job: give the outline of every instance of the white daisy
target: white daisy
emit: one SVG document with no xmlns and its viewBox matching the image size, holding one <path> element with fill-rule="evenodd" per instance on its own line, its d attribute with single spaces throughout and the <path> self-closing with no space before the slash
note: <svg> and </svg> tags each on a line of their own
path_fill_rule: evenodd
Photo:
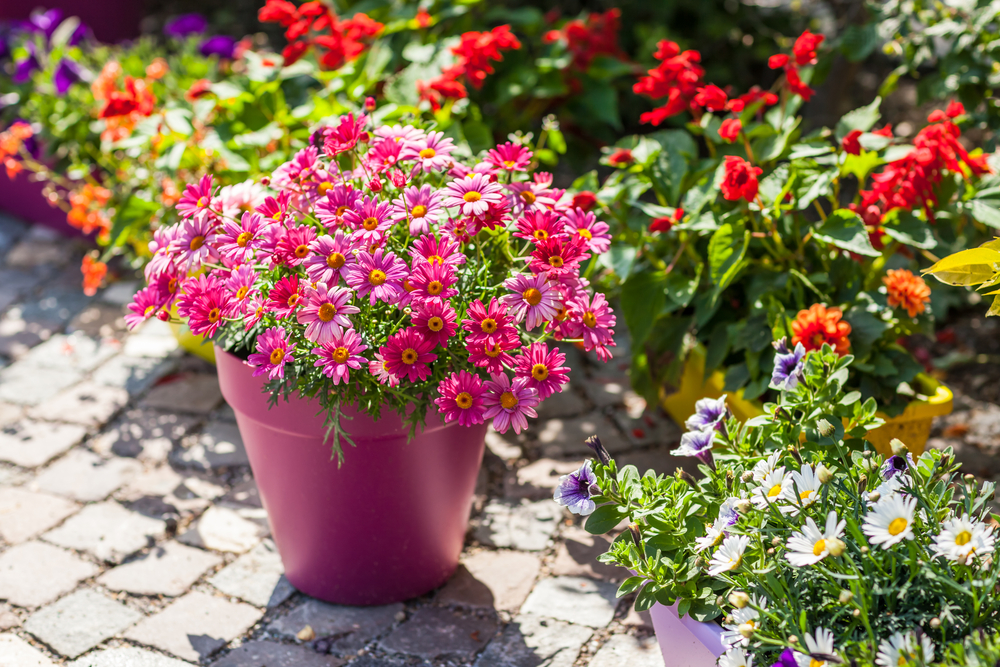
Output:
<svg viewBox="0 0 1000 667">
<path fill-rule="evenodd" d="M 726 538 L 713 556 L 709 564 L 710 568 L 708 572 L 709 576 L 715 576 L 736 569 L 740 564 L 745 550 L 749 543 L 750 539 L 748 536 L 740 535 L 734 535 Z"/>
<path fill-rule="evenodd" d="M 992 527 L 980 521 L 974 521 L 967 515 L 946 520 L 943 524 L 941 533 L 934 538 L 934 550 L 941 556 L 953 561 L 963 562 L 973 555 L 981 557 L 993 553 L 995 545 L 995 538 Z"/>
<path fill-rule="evenodd" d="M 907 487 L 907 478 L 901 474 L 897 474 L 882 483 L 874 489 L 873 493 L 879 493 L 879 499 L 889 497 L 899 492 Z M 875 503 L 869 500 L 868 504 L 871 508 Z"/>
<path fill-rule="evenodd" d="M 777 464 L 780 459 L 782 453 L 780 450 L 772 453 L 767 459 L 759 461 L 754 467 L 752 472 L 753 480 L 759 483 L 772 471 L 776 468 Z"/>
<path fill-rule="evenodd" d="M 821 483 L 813 468 L 808 465 L 803 465 L 800 471 L 793 471 L 791 474 L 794 486 L 794 493 L 790 494 L 792 501 L 792 506 L 787 508 L 787 511 L 796 516 L 800 509 L 810 506 L 819 498 L 819 492 Z"/>
<path fill-rule="evenodd" d="M 804 640 L 808 654 L 796 653 L 794 658 L 800 667 L 827 667 L 833 663 L 822 658 L 827 657 L 835 657 L 834 635 L 830 630 L 820 627 L 815 632 L 815 636 L 805 635 Z"/>
<path fill-rule="evenodd" d="M 873 545 L 881 544 L 883 549 L 887 549 L 905 539 L 913 539 L 913 531 L 914 513 L 917 502 L 916 498 L 909 498 L 897 493 L 880 499 L 866 516 L 863 530 Z"/>
<path fill-rule="evenodd" d="M 709 548 L 714 547 L 720 543 L 726 535 L 726 530 L 730 525 L 721 519 L 717 519 L 714 523 L 706 528 L 706 535 L 695 539 L 696 545 L 695 550 L 699 552 Z"/>
<path fill-rule="evenodd" d="M 730 615 L 733 622 L 729 624 L 723 624 L 724 630 L 721 637 L 724 645 L 729 647 L 742 646 L 749 646 L 750 640 L 739 632 L 739 626 L 746 624 L 756 629 L 759 623 L 759 613 L 756 608 L 767 609 L 767 600 L 754 596 L 752 604 L 742 608 L 734 609 Z"/>
<path fill-rule="evenodd" d="M 827 517 L 826 528 L 825 532 L 821 532 L 811 517 L 807 518 L 806 523 L 801 532 L 795 533 L 788 539 L 786 557 L 792 565 L 799 567 L 816 564 L 830 554 L 828 541 L 840 538 L 846 525 L 846 521 L 842 520 L 838 523 L 836 511 L 831 511 Z"/>
<path fill-rule="evenodd" d="M 753 663 L 753 657 L 748 655 L 742 648 L 730 648 L 726 653 L 719 657 L 718 662 L 718 667 L 752 667 Z"/>
<path fill-rule="evenodd" d="M 751 502 L 759 509 L 766 510 L 769 505 L 783 501 L 788 501 L 792 492 L 792 477 L 785 472 L 785 468 L 781 466 L 767 473 L 761 480 L 761 485 L 755 488 L 752 493 Z"/>
<path fill-rule="evenodd" d="M 898 632 L 880 643 L 878 653 L 874 663 L 880 667 L 897 667 L 917 658 L 917 640 L 913 632 L 904 633 Z M 924 662 L 928 663 L 934 660 L 934 645 L 926 634 L 922 634 L 920 641 Z"/>
</svg>

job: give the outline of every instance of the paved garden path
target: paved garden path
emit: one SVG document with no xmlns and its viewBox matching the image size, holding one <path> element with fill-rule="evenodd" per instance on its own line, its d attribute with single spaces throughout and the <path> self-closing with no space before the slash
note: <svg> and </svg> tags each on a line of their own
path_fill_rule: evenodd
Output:
<svg viewBox="0 0 1000 667">
<path fill-rule="evenodd" d="M 82 249 L 43 230 L 0 219 L 0 601 L 0 665 L 98 667 L 177 667 L 200 664 L 221 667 L 395 667 L 405 665 L 474 665 L 478 667 L 663 667 L 647 616 L 630 611 L 630 600 L 614 599 L 621 571 L 595 562 L 608 542 L 588 535 L 577 520 L 550 501 L 558 477 L 576 468 L 588 454 L 583 438 L 596 432 L 621 462 L 670 473 L 680 462 L 668 455 L 681 433 L 627 390 L 626 364 L 592 365 L 571 350 L 570 365 L 578 370 L 572 389 L 546 402 L 540 419 L 521 437 L 490 436 L 461 568 L 447 585 L 418 599 L 383 607 L 353 608 L 325 604 L 295 591 L 285 580 L 231 410 L 224 404 L 212 366 L 179 351 L 166 325 L 155 320 L 129 336 L 120 315 L 136 286 L 120 283 L 91 299 L 80 294 L 78 269 Z M 980 422 L 943 432 L 941 442 L 975 436 L 981 421 L 995 445 L 1000 434 L 988 417 L 995 408 L 970 403 Z"/>
</svg>

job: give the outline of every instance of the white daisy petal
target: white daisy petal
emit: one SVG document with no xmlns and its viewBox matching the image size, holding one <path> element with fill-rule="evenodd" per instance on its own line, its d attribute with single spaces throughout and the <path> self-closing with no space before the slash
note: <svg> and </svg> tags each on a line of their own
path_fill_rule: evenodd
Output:
<svg viewBox="0 0 1000 667">
<path fill-rule="evenodd" d="M 726 538 L 713 556 L 709 564 L 710 568 L 708 572 L 709 576 L 715 576 L 736 569 L 740 565 L 745 550 L 749 543 L 750 539 L 748 536 L 740 535 L 733 535 Z"/>
<path fill-rule="evenodd" d="M 880 499 L 866 516 L 863 528 L 864 533 L 868 535 L 870 543 L 874 545 L 881 544 L 883 549 L 887 549 L 905 539 L 913 539 L 914 516 L 917 500 L 913 497 L 908 498 L 901 494 L 897 493 Z"/>
</svg>

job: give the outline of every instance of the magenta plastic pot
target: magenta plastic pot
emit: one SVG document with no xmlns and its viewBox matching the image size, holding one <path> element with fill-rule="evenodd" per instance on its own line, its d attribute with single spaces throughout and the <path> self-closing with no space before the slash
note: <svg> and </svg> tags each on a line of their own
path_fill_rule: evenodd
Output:
<svg viewBox="0 0 1000 667">
<path fill-rule="evenodd" d="M 722 639 L 723 629 L 719 624 L 712 622 L 700 622 L 688 616 L 679 617 L 675 605 L 669 607 L 656 603 L 649 611 L 660 648 L 662 652 L 665 667 L 714 667 L 717 663 L 717 658 L 726 651 Z"/>
<path fill-rule="evenodd" d="M 345 412 L 352 420 L 343 422 L 357 447 L 345 446 L 345 461 L 339 469 L 324 438 L 325 430 L 317 401 L 294 398 L 270 408 L 261 378 L 253 378 L 251 369 L 237 357 L 215 348 L 221 392 L 235 412 L 241 434 L 288 580 L 300 591 L 325 601 L 351 605 L 385 604 L 419 596 L 443 584 L 455 570 L 463 546 L 475 484 L 484 451 L 486 425 L 468 428 L 439 422 L 436 415 L 428 415 L 427 427 L 408 442 L 404 425 L 396 413 L 386 410 L 377 423 L 363 413 Z"/>
<path fill-rule="evenodd" d="M 43 194 L 44 183 L 37 181 L 29 181 L 27 172 L 22 172 L 13 180 L 9 179 L 6 174 L 0 171 L 0 211 L 5 212 L 30 224 L 40 224 L 56 230 L 65 236 L 74 237 L 82 236 L 81 231 L 68 224 L 65 212 L 49 204 Z"/>
</svg>

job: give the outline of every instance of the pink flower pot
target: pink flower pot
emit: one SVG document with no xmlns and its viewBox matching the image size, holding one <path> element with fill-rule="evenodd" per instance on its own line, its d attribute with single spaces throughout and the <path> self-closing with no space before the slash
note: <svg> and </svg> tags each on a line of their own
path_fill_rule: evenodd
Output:
<svg viewBox="0 0 1000 667">
<path fill-rule="evenodd" d="M 679 618 L 675 605 L 669 607 L 656 603 L 649 611 L 660 648 L 662 652 L 665 667 L 714 667 L 717 663 L 717 658 L 725 652 L 725 646 L 722 641 L 723 628 L 717 623 L 713 622 L 702 623 L 688 616 Z"/>
<path fill-rule="evenodd" d="M 340 469 L 331 457 L 331 445 L 324 442 L 325 428 L 317 401 L 294 398 L 269 408 L 269 395 L 262 393 L 263 377 L 253 378 L 251 369 L 235 356 L 215 348 L 221 392 L 235 412 L 241 434 L 288 580 L 301 592 L 329 602 L 353 605 L 385 604 L 419 596 L 443 584 L 455 570 L 464 541 L 475 484 L 484 451 L 486 424 L 470 428 L 442 423 L 430 414 L 426 428 L 407 443 L 407 430 L 397 415 L 387 410 L 377 422 L 361 412 L 346 411 L 345 426 L 357 447 L 345 446 L 345 462 Z"/>
</svg>

